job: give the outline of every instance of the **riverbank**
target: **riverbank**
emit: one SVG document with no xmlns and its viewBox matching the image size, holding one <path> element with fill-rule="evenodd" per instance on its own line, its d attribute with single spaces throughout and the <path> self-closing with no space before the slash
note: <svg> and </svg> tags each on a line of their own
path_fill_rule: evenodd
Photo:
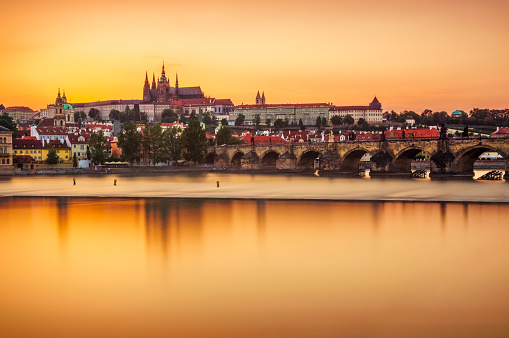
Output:
<svg viewBox="0 0 509 338">
<path fill-rule="evenodd" d="M 145 177 L 166 175 L 179 174 L 187 174 L 189 175 L 211 173 L 238 174 L 261 175 L 277 175 L 306 176 L 313 175 L 315 171 L 310 169 L 306 170 L 292 171 L 279 171 L 274 168 L 267 168 L 252 170 L 246 170 L 235 168 L 217 169 L 211 164 L 202 164 L 204 165 L 186 166 L 138 166 L 118 168 L 107 168 L 103 167 L 99 170 L 87 168 L 68 168 L 18 171 L 13 175 L 7 175 L 3 177 L 49 176 L 70 176 L 74 177 L 85 176 L 106 176 L 111 175 L 125 177 Z M 474 165 L 474 170 L 505 170 L 505 161 L 477 161 Z M 430 170 L 430 161 L 414 161 L 412 164 L 412 170 Z M 369 162 L 362 165 L 366 168 L 370 167 Z M 333 173 L 328 176 L 340 176 L 337 174 Z"/>
</svg>

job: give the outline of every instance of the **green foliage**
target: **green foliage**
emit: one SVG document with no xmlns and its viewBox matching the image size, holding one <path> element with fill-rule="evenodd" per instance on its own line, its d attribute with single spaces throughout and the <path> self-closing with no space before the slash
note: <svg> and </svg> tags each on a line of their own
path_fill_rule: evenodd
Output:
<svg viewBox="0 0 509 338">
<path fill-rule="evenodd" d="M 254 119 L 254 123 L 257 129 L 259 129 L 261 123 L 260 116 L 259 114 L 256 114 Z"/>
<path fill-rule="evenodd" d="M 164 109 L 162 114 L 161 117 L 162 123 L 173 123 L 179 120 L 179 117 L 177 113 L 175 113 L 173 109 Z"/>
<path fill-rule="evenodd" d="M 100 120 L 100 112 L 99 110 L 95 108 L 91 108 L 89 111 L 88 116 L 93 120 Z"/>
<path fill-rule="evenodd" d="M 306 129 L 301 118 L 299 120 L 299 127 L 301 131 L 304 131 Z"/>
<path fill-rule="evenodd" d="M 6 109 L 4 108 L 6 107 L 2 104 L 0 104 L 0 110 Z"/>
<path fill-rule="evenodd" d="M 266 120 L 266 124 L 269 128 L 271 125 L 271 120 L 272 119 L 268 118 Z"/>
<path fill-rule="evenodd" d="M 243 114 L 239 114 L 236 119 L 235 121 L 235 125 L 238 126 L 242 126 L 244 123 L 245 119 L 245 115 Z"/>
<path fill-rule="evenodd" d="M 327 126 L 327 119 L 324 117 L 322 117 L 321 121 L 321 125 L 324 127 Z"/>
<path fill-rule="evenodd" d="M 75 122 L 80 123 L 86 119 L 87 118 L 87 114 L 83 111 L 75 111 L 74 114 L 74 118 Z"/>
<path fill-rule="evenodd" d="M 277 129 L 280 129 L 284 127 L 285 126 L 285 122 L 281 119 L 277 119 L 274 123 L 274 127 Z"/>
<path fill-rule="evenodd" d="M 208 126 L 213 125 L 215 125 L 216 121 L 216 118 L 213 116 L 212 116 L 211 112 L 207 111 L 208 112 L 203 113 L 202 118 L 203 123 Z"/>
<path fill-rule="evenodd" d="M 147 153 L 151 162 L 155 165 L 166 160 L 166 143 L 163 136 L 163 130 L 159 124 L 155 124 L 144 129 L 143 138 L 143 144 L 145 149 L 145 153 Z"/>
<path fill-rule="evenodd" d="M 135 161 L 138 162 L 140 161 L 141 144 L 142 140 L 142 134 L 137 129 L 137 125 L 131 122 L 124 125 L 124 129 L 120 133 L 118 137 L 118 147 L 122 149 L 122 154 L 125 160 L 131 164 L 131 167 Z"/>
<path fill-rule="evenodd" d="M 181 133 L 181 129 L 178 127 L 173 127 L 170 129 L 168 129 L 163 132 L 163 137 L 165 144 L 166 152 L 170 160 L 175 161 L 175 162 L 181 159 L 182 157 L 183 148 L 182 141 L 179 136 L 179 133 Z"/>
<path fill-rule="evenodd" d="M 105 161 L 108 156 L 107 152 L 109 143 L 101 130 L 99 133 L 92 133 L 90 140 L 89 147 L 90 152 L 91 160 L 93 164 L 100 164 Z"/>
<path fill-rule="evenodd" d="M 321 122 L 322 122 L 320 117 L 317 117 L 316 119 L 315 126 L 320 129 L 321 127 Z"/>
<path fill-rule="evenodd" d="M 122 113 L 120 111 L 113 109 L 112 109 L 109 114 L 109 119 L 113 121 L 114 120 L 119 120 L 121 116 Z"/>
<path fill-rule="evenodd" d="M 338 115 L 333 115 L 335 116 L 332 116 L 330 120 L 333 125 L 341 125 L 343 122 L 343 118 Z"/>
<path fill-rule="evenodd" d="M 74 168 L 78 167 L 78 161 L 76 153 L 74 153 L 73 158 L 73 166 Z"/>
<path fill-rule="evenodd" d="M 13 133 L 13 139 L 18 137 L 17 136 L 18 132 L 16 123 L 15 123 L 14 119 L 6 114 L 2 114 L 1 116 L 0 114 L 0 126 L 2 126 L 12 131 Z"/>
<path fill-rule="evenodd" d="M 49 148 L 48 154 L 46 159 L 46 163 L 52 165 L 54 165 L 58 163 L 59 157 L 55 148 L 51 148 L 50 150 Z"/>
<path fill-rule="evenodd" d="M 354 120 L 352 116 L 348 114 L 344 117 L 343 121 L 345 124 L 352 125 L 354 124 Z"/>
<path fill-rule="evenodd" d="M 216 143 L 217 145 L 221 145 L 228 144 L 231 137 L 231 130 L 229 127 L 223 126 L 217 133 L 215 139 L 216 139 Z"/>
<path fill-rule="evenodd" d="M 186 129 L 182 133 L 181 138 L 184 151 L 184 158 L 189 161 L 197 163 L 202 161 L 207 148 L 207 142 L 205 130 L 200 126 L 200 122 L 196 119 L 191 119 Z"/>
<path fill-rule="evenodd" d="M 224 117 L 221 121 L 221 125 L 224 126 L 228 126 L 228 120 L 225 118 Z"/>
<path fill-rule="evenodd" d="M 189 117 L 186 116 L 182 114 L 180 117 L 179 122 L 183 123 L 184 124 L 188 124 L 189 122 Z"/>
</svg>

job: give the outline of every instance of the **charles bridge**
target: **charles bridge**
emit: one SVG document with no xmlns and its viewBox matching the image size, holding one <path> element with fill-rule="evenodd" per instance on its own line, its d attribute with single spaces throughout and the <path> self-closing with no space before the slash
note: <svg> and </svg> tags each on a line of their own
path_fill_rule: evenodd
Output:
<svg viewBox="0 0 509 338">
<path fill-rule="evenodd" d="M 212 147 L 204 160 L 209 163 L 213 163 L 216 168 L 233 168 L 252 170 L 268 170 L 301 172 L 318 168 L 321 173 L 356 175 L 360 172 L 360 160 L 366 153 L 371 155 L 371 163 L 370 176 L 408 176 L 412 175 L 411 164 L 416 155 L 423 151 L 431 156 L 431 165 L 430 177 L 451 176 L 472 177 L 474 163 L 482 153 L 487 151 L 498 152 L 505 160 L 505 179 L 509 178 L 509 139 L 485 138 L 470 139 L 415 139 L 375 141 L 363 141 L 271 144 L 257 145 L 236 145 Z"/>
</svg>

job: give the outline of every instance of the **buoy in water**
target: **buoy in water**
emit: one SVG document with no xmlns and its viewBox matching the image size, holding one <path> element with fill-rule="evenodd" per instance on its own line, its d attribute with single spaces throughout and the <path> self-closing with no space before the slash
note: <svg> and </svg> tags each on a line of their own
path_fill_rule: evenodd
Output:
<svg viewBox="0 0 509 338">
<path fill-rule="evenodd" d="M 219 181 L 216 181 L 217 185 L 217 188 L 219 188 Z"/>
<path fill-rule="evenodd" d="M 116 187 L 117 183 L 117 179 L 114 179 L 114 184 Z"/>
</svg>

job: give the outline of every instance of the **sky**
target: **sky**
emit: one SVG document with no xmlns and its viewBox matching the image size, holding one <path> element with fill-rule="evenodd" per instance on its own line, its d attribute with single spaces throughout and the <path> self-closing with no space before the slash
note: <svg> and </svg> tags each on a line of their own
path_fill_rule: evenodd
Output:
<svg viewBox="0 0 509 338">
<path fill-rule="evenodd" d="M 159 76 L 163 60 L 172 86 L 177 72 L 180 87 L 200 85 L 206 96 L 231 99 L 236 104 L 253 104 L 258 90 L 265 92 L 267 103 L 305 103 L 328 102 L 338 105 L 367 105 L 376 94 L 385 110 L 441 111 L 468 110 L 475 108 L 509 108 L 509 21 L 505 18 L 509 10 L 509 1 L 436 0 L 420 1 L 325 0 L 305 1 L 241 0 L 149 1 L 127 0 L 49 1 L 20 0 L 0 3 L 0 102 L 6 106 L 24 105 L 37 110 L 54 101 L 58 88 L 65 89 L 69 102 L 84 102 L 114 99 L 141 99 L 145 72 Z"/>
</svg>

